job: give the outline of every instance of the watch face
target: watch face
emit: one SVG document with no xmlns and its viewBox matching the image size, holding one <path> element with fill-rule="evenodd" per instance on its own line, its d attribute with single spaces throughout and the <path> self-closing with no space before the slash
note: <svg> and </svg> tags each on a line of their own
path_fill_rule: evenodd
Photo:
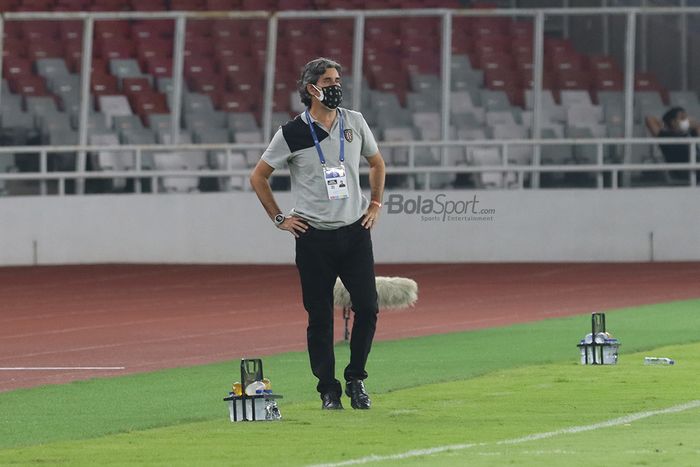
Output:
<svg viewBox="0 0 700 467">
<path fill-rule="evenodd" d="M 275 216 L 275 223 L 279 225 L 280 224 L 283 222 L 284 222 L 285 218 L 282 214 L 279 214 Z"/>
</svg>

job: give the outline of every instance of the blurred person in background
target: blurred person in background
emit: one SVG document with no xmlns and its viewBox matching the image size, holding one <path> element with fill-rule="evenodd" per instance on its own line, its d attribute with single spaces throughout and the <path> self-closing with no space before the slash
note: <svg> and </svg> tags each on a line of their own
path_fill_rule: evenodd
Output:
<svg viewBox="0 0 700 467">
<path fill-rule="evenodd" d="M 700 132 L 700 124 L 695 120 L 690 118 L 684 108 L 680 107 L 673 107 L 666 112 L 660 121 L 655 116 L 646 116 L 645 121 L 646 125 L 652 136 L 660 138 L 672 138 L 697 137 Z M 659 146 L 664 158 L 667 163 L 688 163 L 690 160 L 690 145 L 686 144 L 660 144 Z M 670 171 L 671 180 L 687 182 L 689 179 L 689 171 Z"/>
</svg>

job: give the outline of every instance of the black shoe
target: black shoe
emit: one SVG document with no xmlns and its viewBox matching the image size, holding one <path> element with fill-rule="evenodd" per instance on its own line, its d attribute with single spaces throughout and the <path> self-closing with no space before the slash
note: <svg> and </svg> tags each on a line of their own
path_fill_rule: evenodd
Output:
<svg viewBox="0 0 700 467">
<path fill-rule="evenodd" d="M 322 409 L 327 410 L 342 410 L 343 408 L 340 398 L 340 395 L 334 392 L 328 392 L 330 393 L 325 393 L 321 395 L 322 403 Z"/>
<path fill-rule="evenodd" d="M 367 393 L 362 380 L 352 380 L 347 382 L 346 383 L 346 395 L 351 398 L 351 405 L 353 409 L 369 409 L 371 405 L 371 401 Z"/>
</svg>

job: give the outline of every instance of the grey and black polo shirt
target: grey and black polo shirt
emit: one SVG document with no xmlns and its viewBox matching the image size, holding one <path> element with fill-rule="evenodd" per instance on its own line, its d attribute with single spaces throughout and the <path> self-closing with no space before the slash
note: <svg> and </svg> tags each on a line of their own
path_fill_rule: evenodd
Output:
<svg viewBox="0 0 700 467">
<path fill-rule="evenodd" d="M 290 213 L 304 219 L 314 228 L 326 230 L 336 229 L 357 222 L 367 209 L 369 202 L 360 190 L 359 171 L 360 157 L 368 158 L 378 152 L 377 144 L 373 135 L 361 113 L 339 107 L 344 119 L 345 157 L 345 165 L 348 182 L 349 198 L 329 201 L 324 179 L 322 167 L 306 118 L 303 113 L 281 127 L 275 134 L 261 158 L 274 169 L 281 169 L 288 165 L 290 171 L 292 190 L 294 197 L 294 207 Z M 312 121 L 328 167 L 338 166 L 340 153 L 339 119 L 337 117 L 330 131 L 317 122 Z"/>
</svg>

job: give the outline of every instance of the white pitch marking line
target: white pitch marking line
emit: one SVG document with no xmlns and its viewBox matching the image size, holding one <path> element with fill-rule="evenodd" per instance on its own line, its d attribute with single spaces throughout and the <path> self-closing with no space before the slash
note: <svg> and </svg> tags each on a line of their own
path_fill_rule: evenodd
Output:
<svg viewBox="0 0 700 467">
<path fill-rule="evenodd" d="M 531 434 L 523 437 L 499 441 L 491 444 L 500 445 L 512 445 L 531 441 L 551 438 L 561 435 L 578 433 L 627 424 L 639 420 L 654 416 L 682 412 L 700 407 L 700 399 L 686 403 L 662 409 L 635 413 L 625 416 L 593 424 L 571 427 L 549 432 Z M 400 460 L 408 458 L 431 455 L 451 451 L 464 450 L 479 446 L 486 446 L 490 443 L 469 443 L 465 444 L 457 444 L 424 449 L 413 450 L 391 455 L 372 455 L 360 458 L 334 463 L 317 464 L 310 467 L 336 467 L 350 465 L 359 465 L 388 460 Z"/>
<path fill-rule="evenodd" d="M 123 366 L 108 367 L 94 366 L 95 367 L 85 366 L 79 366 L 77 367 L 0 367 L 0 371 L 62 371 L 85 370 L 101 370 L 105 371 L 114 370 L 124 370 L 127 368 Z"/>
</svg>

